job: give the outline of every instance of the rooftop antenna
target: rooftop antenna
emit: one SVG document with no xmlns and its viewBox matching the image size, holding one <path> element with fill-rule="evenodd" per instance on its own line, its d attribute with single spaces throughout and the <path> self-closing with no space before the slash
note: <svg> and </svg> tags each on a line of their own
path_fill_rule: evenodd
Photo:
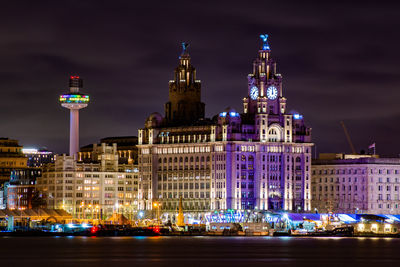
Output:
<svg viewBox="0 0 400 267">
<path fill-rule="evenodd" d="M 350 136 L 346 127 L 343 121 L 340 121 L 340 123 L 343 129 L 347 139 L 347 141 L 351 149 L 352 153 L 356 155 L 357 154 L 354 146 L 351 140 Z"/>
</svg>

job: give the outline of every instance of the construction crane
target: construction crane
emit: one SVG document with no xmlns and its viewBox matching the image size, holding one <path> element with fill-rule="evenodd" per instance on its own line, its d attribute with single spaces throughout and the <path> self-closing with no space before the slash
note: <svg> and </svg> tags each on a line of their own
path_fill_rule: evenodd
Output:
<svg viewBox="0 0 400 267">
<path fill-rule="evenodd" d="M 343 121 L 340 121 L 340 123 L 343 129 L 347 139 L 347 141 L 351 149 L 352 153 L 353 154 L 357 154 L 354 146 L 351 140 L 350 136 L 346 127 Z"/>
</svg>

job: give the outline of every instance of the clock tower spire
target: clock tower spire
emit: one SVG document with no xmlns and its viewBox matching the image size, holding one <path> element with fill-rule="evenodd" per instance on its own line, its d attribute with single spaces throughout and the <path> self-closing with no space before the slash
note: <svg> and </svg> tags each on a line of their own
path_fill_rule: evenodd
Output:
<svg viewBox="0 0 400 267">
<path fill-rule="evenodd" d="M 248 76 L 248 96 L 243 99 L 244 114 L 255 114 L 259 113 L 274 114 L 278 115 L 285 112 L 286 101 L 282 95 L 282 76 L 276 72 L 276 62 L 271 57 L 271 50 L 268 41 L 268 34 L 261 34 L 260 37 L 262 41 L 258 52 L 258 56 L 253 62 L 253 71 Z"/>
</svg>

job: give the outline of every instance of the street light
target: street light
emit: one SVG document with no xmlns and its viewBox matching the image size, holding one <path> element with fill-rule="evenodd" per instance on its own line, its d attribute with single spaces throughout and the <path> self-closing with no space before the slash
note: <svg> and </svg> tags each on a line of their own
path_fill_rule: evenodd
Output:
<svg viewBox="0 0 400 267">
<path fill-rule="evenodd" d="M 154 206 L 157 210 L 157 222 L 159 222 L 160 213 L 159 215 L 160 211 L 161 203 L 157 202 L 154 202 L 153 204 L 153 208 Z"/>
<path fill-rule="evenodd" d="M 131 213 L 129 211 L 129 205 L 130 203 L 126 201 L 124 205 L 126 206 L 125 209 L 125 214 L 129 215 L 127 216 L 130 222 L 132 219 L 130 215 Z"/>
<path fill-rule="evenodd" d="M 91 218 L 93 221 L 93 213 L 92 204 L 90 204 L 88 205 L 89 209 L 89 212 L 91 212 Z"/>
<path fill-rule="evenodd" d="M 115 204 L 116 213 L 118 214 L 119 212 L 119 204 L 117 201 Z"/>
<path fill-rule="evenodd" d="M 95 207 L 96 211 L 95 209 L 96 213 L 96 219 L 99 220 L 99 205 L 96 205 Z"/>
<path fill-rule="evenodd" d="M 81 216 L 82 214 L 82 219 L 86 219 L 84 218 L 85 216 L 84 217 L 85 213 L 84 208 L 85 204 L 82 200 L 80 207 L 82 212 Z"/>
</svg>

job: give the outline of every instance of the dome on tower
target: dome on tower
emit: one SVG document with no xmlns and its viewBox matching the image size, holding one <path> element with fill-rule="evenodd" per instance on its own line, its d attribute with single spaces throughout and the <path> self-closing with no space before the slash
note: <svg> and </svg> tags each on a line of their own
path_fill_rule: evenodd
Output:
<svg viewBox="0 0 400 267">
<path fill-rule="evenodd" d="M 162 122 L 163 118 L 161 114 L 157 112 L 153 112 L 146 120 L 145 125 L 146 128 L 160 127 Z"/>
<path fill-rule="evenodd" d="M 229 107 L 227 107 L 223 112 L 219 113 L 219 117 L 226 118 L 224 117 L 229 118 L 240 118 L 240 114 L 233 108 Z"/>
</svg>

